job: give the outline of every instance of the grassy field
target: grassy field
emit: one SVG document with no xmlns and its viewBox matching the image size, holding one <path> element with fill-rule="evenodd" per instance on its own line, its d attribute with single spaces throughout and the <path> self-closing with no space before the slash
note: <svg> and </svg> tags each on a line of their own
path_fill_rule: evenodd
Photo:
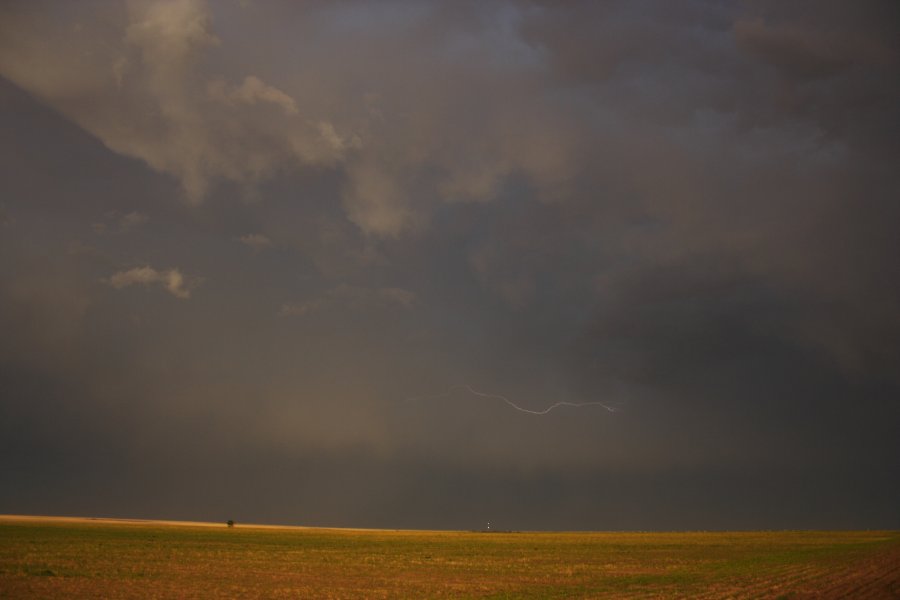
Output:
<svg viewBox="0 0 900 600">
<path fill-rule="evenodd" d="M 900 532 L 571 533 L 495 533 L 284 528 L 190 524 L 0 517 L 0 598 L 233 598 L 237 597 L 296 598 L 635 598 L 900 598 Z"/>
</svg>

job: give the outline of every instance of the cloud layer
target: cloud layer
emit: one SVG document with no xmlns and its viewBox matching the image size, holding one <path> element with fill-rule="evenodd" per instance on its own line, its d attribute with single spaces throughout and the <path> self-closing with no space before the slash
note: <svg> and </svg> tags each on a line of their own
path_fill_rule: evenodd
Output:
<svg viewBox="0 0 900 600">
<path fill-rule="evenodd" d="M 479 2 L 214 3 L 197 0 L 136 0 L 124 3 L 7 3 L 0 7 L 0 62 L 5 195 L 0 211 L 0 359 L 2 463 L 16 487 L 0 494 L 0 512 L 56 511 L 202 518 L 220 498 L 235 498 L 226 518 L 365 525 L 471 527 L 511 505 L 508 527 L 898 527 L 900 345 L 899 207 L 900 15 L 894 2 L 737 3 L 483 1 Z M 471 394 L 444 394 L 461 386 L 499 395 L 532 412 L 556 404 L 601 402 L 622 409 L 614 413 L 585 407 L 535 416 Z M 120 481 L 122 502 L 90 500 Z M 41 495 L 48 488 L 81 505 L 77 510 Z M 142 480 L 184 493 L 149 493 Z M 267 492 L 250 498 L 243 480 Z"/>
</svg>

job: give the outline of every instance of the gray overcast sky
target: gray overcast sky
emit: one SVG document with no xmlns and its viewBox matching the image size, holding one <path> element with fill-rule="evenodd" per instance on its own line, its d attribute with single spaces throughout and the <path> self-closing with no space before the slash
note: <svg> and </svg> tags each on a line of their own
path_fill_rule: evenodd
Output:
<svg viewBox="0 0 900 600">
<path fill-rule="evenodd" d="M 0 17 L 0 512 L 198 519 L 373 527 L 551 529 L 900 528 L 900 8 L 895 1 L 722 2 L 293 2 L 172 0 L 3 2 Z"/>
</svg>

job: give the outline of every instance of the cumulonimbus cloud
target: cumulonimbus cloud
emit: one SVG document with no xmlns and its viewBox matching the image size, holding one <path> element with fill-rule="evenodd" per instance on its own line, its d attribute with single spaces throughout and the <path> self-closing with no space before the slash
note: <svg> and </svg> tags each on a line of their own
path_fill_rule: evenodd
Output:
<svg viewBox="0 0 900 600">
<path fill-rule="evenodd" d="M 229 181 L 249 186 L 288 166 L 320 166 L 334 163 L 343 153 L 344 138 L 328 121 L 300 114 L 295 100 L 284 91 L 252 74 L 243 74 L 235 85 L 212 73 L 205 73 L 202 64 L 207 52 L 223 44 L 212 31 L 210 8 L 204 0 L 142 0 L 128 3 L 127 12 L 100 5 L 76 9 L 79 27 L 63 26 L 49 13 L 8 7 L 0 12 L 0 73 L 102 141 L 114 152 L 140 159 L 154 170 L 176 176 L 189 203 L 203 202 L 217 181 Z M 95 16 L 105 14 L 108 20 L 100 32 Z"/>
<path fill-rule="evenodd" d="M 690 3 L 673 12 L 666 3 L 526 3 L 491 0 L 458 9 L 455 3 L 297 3 L 283 10 L 261 2 L 252 12 L 202 0 L 136 0 L 120 11 L 98 1 L 67 4 L 70 20 L 34 2 L 0 5 L 0 74 L 110 147 L 178 180 L 189 202 L 206 201 L 220 182 L 252 187 L 288 171 L 325 171 L 344 217 L 375 244 L 435 226 L 437 212 L 455 204 L 509 201 L 466 244 L 470 269 L 484 288 L 520 310 L 539 300 L 545 289 L 580 289 L 578 281 L 602 281 L 607 299 L 646 264 L 693 265 L 697 256 L 726 256 L 746 270 L 746 276 L 791 295 L 832 299 L 817 306 L 846 307 L 845 323 L 824 337 L 836 322 L 830 308 L 796 332 L 811 345 L 831 347 L 841 362 L 870 363 L 865 348 L 895 346 L 859 340 L 898 331 L 894 302 L 884 300 L 882 269 L 836 249 L 866 240 L 858 255 L 894 256 L 895 235 L 870 236 L 894 211 L 898 83 L 895 9 L 886 4 L 826 2 L 820 19 L 776 4 Z M 319 301 L 291 304 L 287 312 L 307 312 Z M 854 209 L 861 188 L 872 210 Z"/>
<path fill-rule="evenodd" d="M 175 297 L 182 299 L 189 299 L 191 294 L 184 276 L 179 269 L 158 270 L 148 266 L 144 266 L 116 272 L 105 281 L 115 289 L 121 289 L 134 285 L 141 285 L 146 286 L 159 285 Z"/>
<path fill-rule="evenodd" d="M 189 203 L 201 203 L 221 181 L 250 187 L 291 169 L 340 169 L 343 190 L 341 202 L 348 219 L 367 234 L 393 238 L 423 225 L 436 202 L 482 202 L 494 199 L 509 176 L 524 175 L 536 190 L 552 198 L 572 174 L 575 127 L 564 126 L 533 81 L 543 76 L 539 52 L 514 34 L 523 12 L 505 3 L 490 4 L 465 32 L 453 31 L 423 46 L 418 42 L 432 31 L 442 12 L 427 6 L 395 19 L 374 18 L 364 41 L 385 77 L 354 73 L 358 67 L 337 41 L 361 34 L 353 24 L 379 12 L 365 5 L 310 6 L 293 15 L 303 32 L 290 47 L 297 56 L 326 56 L 316 70 L 285 66 L 282 56 L 262 73 L 226 72 L 236 48 L 214 28 L 213 12 L 219 8 L 202 0 L 135 0 L 122 12 L 101 5 L 73 9 L 79 27 L 68 27 L 44 11 L 8 7 L 0 12 L 0 73 L 96 137 L 115 152 L 140 159 L 153 169 L 176 177 Z M 419 63 L 390 57 L 396 45 L 418 44 L 429 60 Z M 479 111 L 452 100 L 460 88 L 478 87 Z M 225 70 L 210 67 L 212 57 L 226 65 Z M 470 60 L 483 54 L 493 57 L 488 62 Z M 409 90 L 409 80 L 425 82 Z M 306 26 L 328 33 L 305 32 Z"/>
</svg>

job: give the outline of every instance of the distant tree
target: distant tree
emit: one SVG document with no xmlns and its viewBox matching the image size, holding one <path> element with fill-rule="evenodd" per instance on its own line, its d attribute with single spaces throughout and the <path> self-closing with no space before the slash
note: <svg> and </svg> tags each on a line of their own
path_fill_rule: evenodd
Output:
<svg viewBox="0 0 900 600">
<path fill-rule="evenodd" d="M 230 528 L 234 527 L 235 522 L 234 521 L 229 519 L 227 522 L 227 526 Z"/>
</svg>

